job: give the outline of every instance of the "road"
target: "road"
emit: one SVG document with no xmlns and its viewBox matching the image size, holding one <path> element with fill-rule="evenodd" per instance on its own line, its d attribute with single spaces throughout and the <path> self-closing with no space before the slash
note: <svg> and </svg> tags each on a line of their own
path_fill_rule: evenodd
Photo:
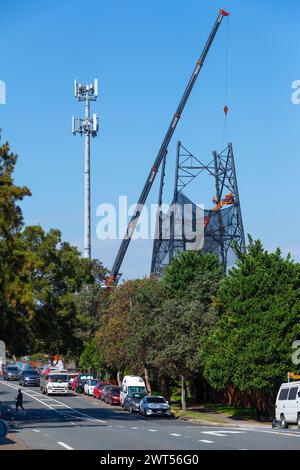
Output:
<svg viewBox="0 0 300 470">
<path fill-rule="evenodd" d="M 281 430 L 268 427 L 222 427 L 197 425 L 174 419 L 156 418 L 147 418 L 137 415 L 132 416 L 118 407 L 107 405 L 91 397 L 79 396 L 70 392 L 70 396 L 48 397 L 41 394 L 39 388 L 23 388 L 25 412 L 16 413 L 14 409 L 16 392 L 19 387 L 17 382 L 8 382 L 0 381 L 0 399 L 5 405 L 6 416 L 11 426 L 27 446 L 32 449 L 61 450 L 202 450 L 276 450 L 300 450 L 300 433 L 298 429 Z"/>
</svg>

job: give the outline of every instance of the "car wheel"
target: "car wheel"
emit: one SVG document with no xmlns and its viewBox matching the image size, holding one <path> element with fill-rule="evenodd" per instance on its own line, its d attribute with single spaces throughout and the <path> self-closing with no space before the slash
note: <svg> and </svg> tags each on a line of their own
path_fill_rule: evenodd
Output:
<svg viewBox="0 0 300 470">
<path fill-rule="evenodd" d="M 281 425 L 282 428 L 284 429 L 288 429 L 288 424 L 287 422 L 284 414 L 282 414 L 280 419 Z"/>
<path fill-rule="evenodd" d="M 300 414 L 298 414 L 297 421 L 298 429 L 300 429 Z"/>
</svg>

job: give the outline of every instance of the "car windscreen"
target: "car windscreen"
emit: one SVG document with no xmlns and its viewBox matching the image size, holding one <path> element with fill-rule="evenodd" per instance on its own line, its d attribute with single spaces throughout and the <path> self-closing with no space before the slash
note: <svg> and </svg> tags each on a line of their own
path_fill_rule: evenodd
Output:
<svg viewBox="0 0 300 470">
<path fill-rule="evenodd" d="M 7 367 L 7 371 L 12 372 L 17 372 L 20 370 L 16 367 Z"/>
<path fill-rule="evenodd" d="M 142 393 L 146 392 L 146 391 L 145 387 L 139 386 L 129 386 L 128 389 L 128 393 L 132 394 L 135 393 Z"/>
<path fill-rule="evenodd" d="M 99 382 L 96 380 L 90 380 L 90 381 L 89 385 L 94 386 Z"/>
<path fill-rule="evenodd" d="M 133 399 L 137 399 L 141 400 L 145 395 L 146 394 L 135 393 L 131 395 L 132 400 Z"/>
<path fill-rule="evenodd" d="M 27 371 L 23 372 L 23 375 L 26 376 L 39 376 L 39 373 L 37 371 L 31 370 L 32 371 Z"/>
<path fill-rule="evenodd" d="M 52 382 L 67 382 L 68 380 L 68 376 L 66 375 L 53 375 L 49 376 L 49 381 Z"/>
<path fill-rule="evenodd" d="M 119 388 L 117 389 L 112 389 L 112 395 L 115 396 L 119 396 L 120 394 L 120 389 Z"/>
<path fill-rule="evenodd" d="M 164 398 L 156 397 L 148 397 L 147 400 L 148 403 L 166 403 L 166 400 Z"/>
</svg>

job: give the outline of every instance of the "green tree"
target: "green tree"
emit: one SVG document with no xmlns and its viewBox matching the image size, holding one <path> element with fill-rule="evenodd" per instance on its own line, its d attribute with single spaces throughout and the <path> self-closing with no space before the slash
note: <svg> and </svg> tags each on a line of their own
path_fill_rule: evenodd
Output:
<svg viewBox="0 0 300 470">
<path fill-rule="evenodd" d="M 161 347 L 155 353 L 153 359 L 160 368 L 167 370 L 171 376 L 181 379 L 182 408 L 186 409 L 185 395 L 186 381 L 202 374 L 198 355 L 200 338 L 205 336 L 216 320 L 217 310 L 218 305 L 215 298 L 223 275 L 222 267 L 216 255 L 205 253 L 201 251 L 196 252 L 188 251 L 177 256 L 166 270 L 163 280 L 170 297 L 164 302 L 162 310 L 156 325 L 156 336 Z"/>
<path fill-rule="evenodd" d="M 135 282 L 135 290 L 132 292 L 130 308 L 128 313 L 127 328 L 128 333 L 125 340 L 125 344 L 127 352 L 127 366 L 131 373 L 145 376 L 147 388 L 151 393 L 152 386 L 151 383 L 153 379 L 163 382 L 165 381 L 165 371 L 157 366 L 154 359 L 155 351 L 159 349 L 162 345 L 157 344 L 157 334 L 156 324 L 159 320 L 162 314 L 162 307 L 166 297 L 166 290 L 161 280 L 154 278 L 146 278 Z"/>
<path fill-rule="evenodd" d="M 197 251 L 187 251 L 180 253 L 180 255 L 174 258 L 172 262 L 165 271 L 163 277 L 165 286 L 173 298 L 191 298 L 191 285 L 200 278 L 202 283 L 205 279 L 206 275 L 212 273 L 219 278 L 223 275 L 223 269 L 216 254 L 206 253 L 201 250 Z M 208 291 L 208 297 L 210 294 L 210 288 Z"/>
<path fill-rule="evenodd" d="M 30 278 L 34 293 L 35 305 L 35 310 L 31 326 L 36 338 L 36 350 L 44 351 L 50 355 L 59 354 L 67 356 L 77 354 L 81 344 L 75 334 L 78 323 L 76 304 L 76 297 L 83 285 L 94 282 L 91 260 L 81 258 L 78 249 L 65 242 L 61 242 L 61 233 L 57 230 L 51 230 L 46 234 L 40 226 L 25 227 L 22 235 L 22 239 L 37 261 L 36 267 Z"/>
<path fill-rule="evenodd" d="M 293 262 L 290 256 L 283 258 L 278 248 L 273 254 L 264 250 L 260 241 L 254 241 L 250 237 L 246 255 L 237 251 L 238 260 L 236 267 L 232 269 L 222 283 L 219 294 L 219 299 L 223 312 L 219 321 L 201 345 L 201 356 L 204 367 L 204 375 L 213 387 L 223 390 L 231 385 L 248 397 L 250 391 L 255 406 L 259 409 L 267 409 L 273 401 L 273 396 L 281 382 L 285 380 L 288 372 L 296 367 L 292 362 L 292 343 L 300 337 L 300 265 Z"/>
<path fill-rule="evenodd" d="M 80 291 L 76 297 L 77 318 L 78 324 L 74 332 L 75 336 L 79 339 L 82 345 L 92 340 L 101 325 L 101 320 L 102 312 L 106 309 L 108 302 L 108 294 L 107 290 L 102 288 L 101 281 L 107 273 L 107 269 L 105 269 L 100 261 L 96 260 L 92 260 L 92 271 L 94 282 L 90 282 L 83 285 Z"/>
<path fill-rule="evenodd" d="M 14 353 L 18 353 L 26 349 L 26 345 L 30 340 L 30 333 L 29 322 L 34 310 L 34 302 L 32 288 L 28 275 L 34 268 L 35 262 L 20 238 L 23 225 L 23 218 L 21 209 L 18 204 L 24 197 L 32 195 L 27 187 L 21 187 L 14 184 L 13 175 L 18 157 L 10 151 L 8 142 L 0 147 L 0 331 L 1 337 L 6 343 L 8 350 Z"/>
<path fill-rule="evenodd" d="M 86 343 L 83 351 L 80 357 L 80 361 L 79 362 L 81 370 L 86 371 L 95 375 L 99 375 L 99 374 L 104 368 L 104 363 L 102 358 L 99 353 L 99 349 L 97 346 L 97 342 L 95 337 L 94 339 L 87 343 Z"/>
</svg>

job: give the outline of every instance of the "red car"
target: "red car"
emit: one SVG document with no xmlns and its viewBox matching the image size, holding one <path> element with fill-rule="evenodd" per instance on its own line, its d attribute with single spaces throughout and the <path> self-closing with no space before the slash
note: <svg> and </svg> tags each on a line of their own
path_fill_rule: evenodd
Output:
<svg viewBox="0 0 300 470">
<path fill-rule="evenodd" d="M 96 386 L 94 388 L 93 393 L 93 397 L 101 400 L 102 390 L 106 385 L 110 385 L 110 383 L 108 382 L 98 382 Z"/>
<path fill-rule="evenodd" d="M 120 405 L 120 387 L 118 387 L 114 386 L 108 390 L 105 400 L 105 402 L 111 405 Z"/>
<path fill-rule="evenodd" d="M 76 377 L 75 377 L 71 385 L 71 389 L 74 391 L 75 391 L 77 384 L 78 380 L 78 376 Z"/>
</svg>

